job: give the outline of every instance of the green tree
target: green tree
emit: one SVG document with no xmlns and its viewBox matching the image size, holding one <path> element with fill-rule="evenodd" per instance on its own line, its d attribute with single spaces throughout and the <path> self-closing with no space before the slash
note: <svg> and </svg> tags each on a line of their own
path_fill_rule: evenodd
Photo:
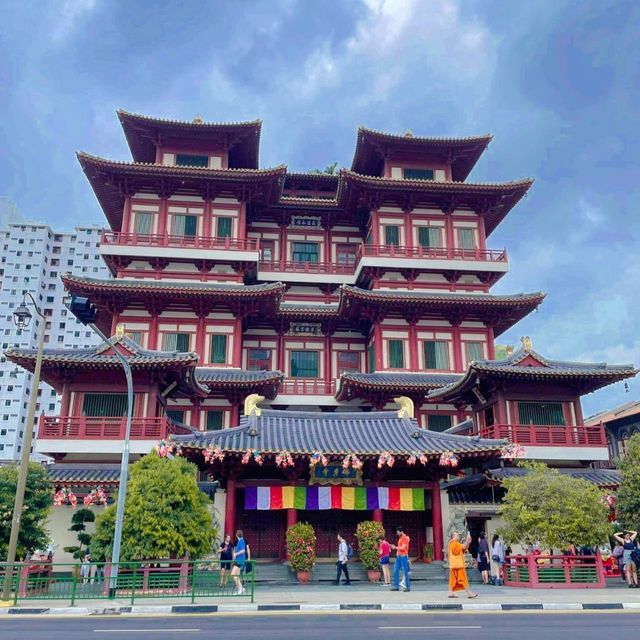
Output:
<svg viewBox="0 0 640 640">
<path fill-rule="evenodd" d="M 37 463 L 30 463 L 26 486 L 18 540 L 17 557 L 22 558 L 27 552 L 32 553 L 35 549 L 43 548 L 47 545 L 49 537 L 46 529 L 47 517 L 52 504 L 52 489 L 46 469 Z M 0 467 L 0 560 L 6 559 L 7 551 L 10 535 L 14 501 L 18 476 L 18 465 L 13 464 Z"/>
<path fill-rule="evenodd" d="M 310 171 L 311 174 L 318 174 L 337 175 L 339 171 L 339 162 L 333 162 L 325 167 L 324 169 L 319 169 L 317 168 Z"/>
<path fill-rule="evenodd" d="M 616 507 L 617 519 L 625 528 L 635 530 L 640 529 L 640 433 L 635 433 L 629 441 L 626 456 L 618 464 L 622 477 L 622 481 L 618 491 Z"/>
<path fill-rule="evenodd" d="M 86 523 L 95 521 L 95 516 L 94 512 L 86 508 L 81 508 L 73 513 L 69 530 L 77 533 L 78 545 L 65 547 L 63 549 L 66 553 L 71 553 L 75 559 L 83 559 L 84 551 L 90 545 L 92 538 L 91 534 L 86 533 Z"/>
<path fill-rule="evenodd" d="M 522 543 L 531 544 L 538 540 L 542 547 L 559 550 L 566 550 L 572 543 L 576 545 L 595 546 L 607 540 L 612 528 L 607 520 L 608 510 L 601 490 L 589 482 L 566 475 L 541 463 L 523 463 L 528 472 L 524 475 L 505 479 L 503 485 L 507 490 L 500 512 L 505 521 L 505 525 L 500 532 L 508 543 Z"/>
<path fill-rule="evenodd" d="M 212 516 L 208 509 L 209 499 L 199 488 L 196 479 L 197 467 L 182 458 L 160 458 L 154 451 L 130 466 L 130 480 L 128 484 L 122 534 L 121 561 L 136 561 L 187 557 L 197 559 L 211 552 L 217 533 Z M 115 526 L 116 504 L 106 509 L 96 520 L 96 530 L 92 537 L 90 550 L 93 561 L 105 561 L 110 557 Z"/>
</svg>

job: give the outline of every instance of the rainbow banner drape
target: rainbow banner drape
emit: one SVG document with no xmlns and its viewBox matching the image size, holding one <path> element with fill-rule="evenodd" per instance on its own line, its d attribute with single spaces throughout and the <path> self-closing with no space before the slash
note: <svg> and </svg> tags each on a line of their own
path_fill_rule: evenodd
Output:
<svg viewBox="0 0 640 640">
<path fill-rule="evenodd" d="M 346 510 L 365 510 L 382 509 L 394 511 L 425 511 L 425 499 L 424 488 L 374 487 L 320 486 L 271 486 L 265 487 L 251 486 L 245 488 L 245 510 L 276 510 L 280 509 L 319 510 L 339 509 Z"/>
</svg>

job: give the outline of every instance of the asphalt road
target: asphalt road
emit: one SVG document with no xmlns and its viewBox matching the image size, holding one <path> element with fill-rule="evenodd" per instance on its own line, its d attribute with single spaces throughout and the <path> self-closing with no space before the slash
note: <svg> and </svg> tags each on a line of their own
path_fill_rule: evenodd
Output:
<svg viewBox="0 0 640 640">
<path fill-rule="evenodd" d="M 324 615 L 308 614 L 286 615 L 230 615 L 111 618 L 107 617 L 76 618 L 32 617 L 0 620 L 0 639 L 5 640 L 30 640 L 35 637 L 50 640 L 107 640 L 112 638 L 174 640 L 182 640 L 204 638 L 220 638 L 274 640 L 290 639 L 323 640 L 346 637 L 350 640 L 396 640 L 415 638 L 434 640 L 471 639 L 485 638 L 493 640 L 537 640 L 543 639 L 582 640 L 637 640 L 640 636 L 640 613 L 621 613 L 611 614 L 590 613 L 570 614 L 541 613 L 537 614 L 472 614 L 468 613 L 446 614 L 378 614 L 362 613 L 346 615 Z"/>
</svg>

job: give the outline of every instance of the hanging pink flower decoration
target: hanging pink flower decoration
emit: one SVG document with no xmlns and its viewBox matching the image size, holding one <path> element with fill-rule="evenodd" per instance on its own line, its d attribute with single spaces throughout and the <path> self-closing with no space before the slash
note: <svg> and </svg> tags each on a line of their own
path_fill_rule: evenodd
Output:
<svg viewBox="0 0 640 640">
<path fill-rule="evenodd" d="M 252 457 L 256 463 L 261 466 L 264 460 L 262 454 L 256 449 L 253 450 L 249 449 L 243 455 L 240 462 L 244 465 L 248 464 Z"/>
<path fill-rule="evenodd" d="M 617 501 L 617 497 L 614 495 L 609 494 L 605 494 L 604 497 L 604 501 L 607 506 L 609 509 L 613 509 L 615 506 Z"/>
<path fill-rule="evenodd" d="M 414 466 L 417 462 L 417 458 L 416 456 L 412 454 L 407 459 L 407 465 L 412 466 Z"/>
<path fill-rule="evenodd" d="M 66 500 L 66 490 L 64 489 L 60 489 L 59 491 L 55 493 L 53 500 L 53 506 L 56 507 L 60 507 Z"/>
<path fill-rule="evenodd" d="M 324 454 L 320 452 L 315 452 L 310 456 L 309 463 L 310 468 L 314 468 L 317 464 L 321 464 L 324 467 L 328 466 L 329 462 L 328 458 Z"/>
<path fill-rule="evenodd" d="M 216 461 L 223 461 L 225 456 L 224 452 L 217 446 L 215 447 L 211 446 L 206 448 L 203 452 L 203 456 L 206 463 L 210 463 Z"/>
<path fill-rule="evenodd" d="M 395 462 L 393 455 L 389 451 L 384 451 L 379 456 L 377 465 L 379 469 L 385 466 L 392 468 Z"/>
<path fill-rule="evenodd" d="M 342 462 L 342 466 L 345 470 L 351 467 L 357 470 L 362 468 L 363 463 L 355 454 L 351 453 L 352 454 L 347 454 L 344 458 Z"/>
<path fill-rule="evenodd" d="M 424 454 L 420 454 L 419 458 L 418 459 L 421 464 L 425 466 L 428 464 L 428 456 Z"/>
<path fill-rule="evenodd" d="M 172 443 L 167 441 L 163 439 L 159 441 L 159 442 L 155 447 L 156 452 L 158 453 L 159 457 L 163 458 L 170 457 L 173 453 L 175 447 Z"/>
<path fill-rule="evenodd" d="M 108 498 L 102 486 L 98 486 L 98 487 L 92 490 L 88 495 L 83 498 L 84 505 L 89 506 L 93 504 L 99 504 L 106 505 L 108 501 Z"/>
<path fill-rule="evenodd" d="M 458 457 L 452 452 L 447 451 L 442 453 L 439 459 L 440 466 L 451 467 L 456 467 L 459 461 Z"/>
<path fill-rule="evenodd" d="M 77 505 L 77 501 L 78 503 L 77 497 L 73 492 L 69 491 L 68 492 L 68 499 L 70 504 L 74 509 Z"/>
<path fill-rule="evenodd" d="M 526 454 L 525 448 L 520 445 L 516 443 L 509 443 L 501 448 L 500 451 L 501 458 L 506 459 L 510 459 L 523 458 Z"/>
<path fill-rule="evenodd" d="M 294 461 L 291 455 L 288 451 L 283 451 L 275 455 L 275 462 L 278 467 L 282 468 L 293 467 L 294 465 Z"/>
</svg>

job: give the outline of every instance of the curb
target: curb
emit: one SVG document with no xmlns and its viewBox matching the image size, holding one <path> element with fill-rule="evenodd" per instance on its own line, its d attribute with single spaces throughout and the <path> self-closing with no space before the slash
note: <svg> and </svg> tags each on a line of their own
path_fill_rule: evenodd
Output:
<svg viewBox="0 0 640 640">
<path fill-rule="evenodd" d="M 163 615 L 233 613 L 298 612 L 353 612 L 357 611 L 396 612 L 478 611 L 497 612 L 540 611 L 573 611 L 640 610 L 640 602 L 588 603 L 442 603 L 364 604 L 245 604 L 128 606 L 99 608 L 73 607 L 32 608 L 9 607 L 5 614 L 0 613 L 0 619 L 15 616 L 51 615 L 72 617 L 106 615 L 116 615 L 129 616 L 155 614 Z"/>
</svg>

